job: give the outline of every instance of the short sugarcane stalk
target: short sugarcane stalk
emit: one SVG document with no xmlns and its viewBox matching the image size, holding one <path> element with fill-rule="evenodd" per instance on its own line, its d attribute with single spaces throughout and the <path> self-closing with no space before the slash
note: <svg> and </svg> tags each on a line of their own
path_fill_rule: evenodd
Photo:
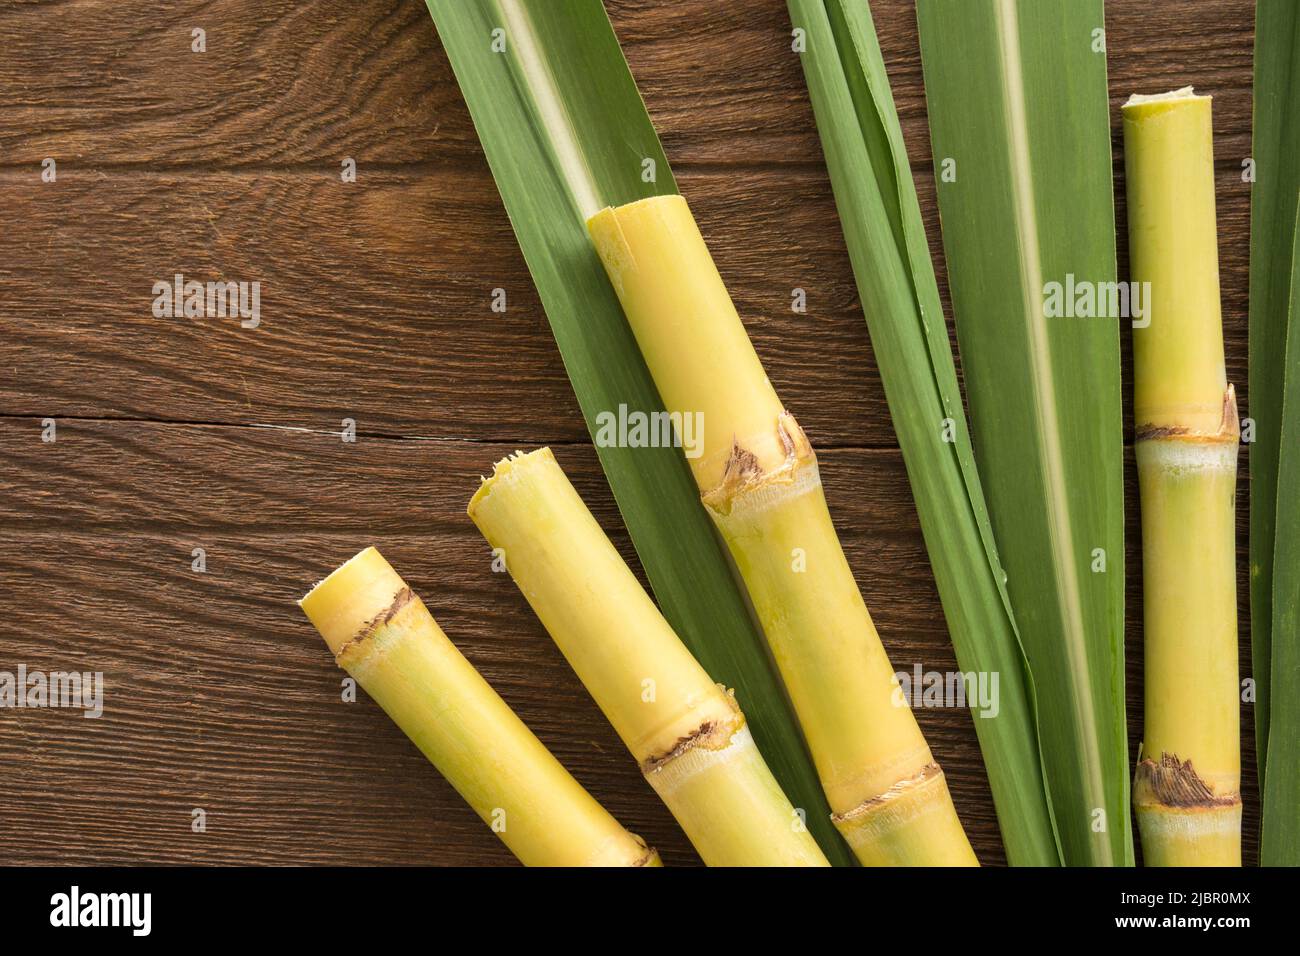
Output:
<svg viewBox="0 0 1300 956">
<path fill-rule="evenodd" d="M 659 856 L 636 836 L 628 832 L 571 776 L 447 638 L 420 599 L 373 546 L 360 552 L 314 588 L 299 604 L 344 669 L 365 689 L 522 862 L 531 866 L 659 866 Z"/>
<path fill-rule="evenodd" d="M 662 196 L 600 211 L 587 226 L 669 412 L 703 416 L 703 447 L 690 463 L 705 506 L 730 550 L 745 583 L 804 730 L 837 826 L 862 862 L 869 865 L 974 865 L 976 860 L 957 817 L 947 785 L 909 708 L 897 702 L 895 675 L 849 567 L 829 515 L 812 447 L 769 383 L 687 205 L 680 196 Z"/>
<path fill-rule="evenodd" d="M 1226 382 L 1219 291 L 1210 100 L 1187 89 L 1154 96 L 1134 96 L 1123 108 L 1132 281 L 1149 284 L 1149 325 L 1133 328 L 1136 447 L 1142 513 L 1145 638 L 1144 739 L 1134 782 L 1134 800 L 1145 864 L 1165 866 L 1241 864 L 1240 734 L 1234 514 L 1239 422 L 1233 387 Z"/>
<path fill-rule="evenodd" d="M 704 671 L 668 624 L 575 491 L 548 448 L 501 460 L 470 501 L 469 514 L 490 544 L 502 554 L 507 570 L 706 864 L 738 866 L 828 865 L 801 816 L 783 793 L 754 744 L 736 699 Z"/>
</svg>

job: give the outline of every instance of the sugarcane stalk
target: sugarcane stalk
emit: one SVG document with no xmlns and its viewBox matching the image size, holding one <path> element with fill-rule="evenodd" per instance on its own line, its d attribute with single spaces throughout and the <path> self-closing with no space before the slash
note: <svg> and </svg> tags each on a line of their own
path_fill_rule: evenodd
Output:
<svg viewBox="0 0 1300 956">
<path fill-rule="evenodd" d="M 494 549 L 500 549 L 509 573 L 706 864 L 733 866 L 828 866 L 806 826 L 769 771 L 752 738 L 734 696 L 713 681 L 677 637 L 579 497 L 548 448 L 501 460 L 472 498 L 467 512 Z"/>
<path fill-rule="evenodd" d="M 897 679 L 851 572 L 829 515 L 813 449 L 769 383 L 684 199 L 676 195 L 651 198 L 596 213 L 587 226 L 668 411 L 682 415 L 703 414 L 703 446 L 689 461 L 706 509 L 726 542 L 745 583 L 801 723 L 838 829 L 865 865 L 974 865 L 976 860 L 956 814 L 943 773 L 933 757 L 908 706 L 898 703 Z"/>
<path fill-rule="evenodd" d="M 1239 425 L 1234 389 L 1226 382 L 1219 292 L 1210 99 L 1186 89 L 1156 96 L 1134 96 L 1123 108 L 1132 281 L 1149 284 L 1149 325 L 1133 328 L 1136 448 L 1142 512 L 1145 649 L 1144 739 L 1135 777 L 1134 800 L 1145 864 L 1158 866 L 1241 865 L 1240 732 L 1234 509 Z"/>
<path fill-rule="evenodd" d="M 660 866 L 658 853 L 627 831 L 570 775 L 448 639 L 420 599 L 373 546 L 348 560 L 304 597 L 299 604 L 343 667 L 379 704 L 525 866 Z"/>
</svg>

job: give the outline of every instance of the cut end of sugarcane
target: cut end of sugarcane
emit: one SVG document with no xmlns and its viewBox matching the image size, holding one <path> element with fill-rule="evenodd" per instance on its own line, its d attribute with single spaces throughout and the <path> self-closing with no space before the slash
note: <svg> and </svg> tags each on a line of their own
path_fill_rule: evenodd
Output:
<svg viewBox="0 0 1300 956">
<path fill-rule="evenodd" d="M 487 499 L 496 485 L 514 482 L 539 467 L 558 466 L 553 453 L 548 445 L 530 452 L 516 451 L 495 463 L 492 476 L 481 479 L 481 484 L 471 498 L 467 507 L 467 513 L 472 519 L 477 510 Z"/>
<path fill-rule="evenodd" d="M 623 229 L 624 221 L 631 220 L 634 224 L 646 216 L 663 220 L 672 216 L 692 217 L 685 199 L 679 193 L 646 197 L 617 207 L 607 206 L 588 218 L 586 222 L 588 233 L 620 300 L 625 293 L 622 275 L 636 269 L 636 260 L 630 243 Z M 664 207 L 682 207 L 669 210 Z"/>
<path fill-rule="evenodd" d="M 409 592 L 404 580 L 372 545 L 363 550 L 335 570 L 298 602 L 303 611 L 336 656 L 345 645 L 368 628 L 371 623 L 391 609 L 400 596 Z"/>
<path fill-rule="evenodd" d="M 1193 87 L 1189 86 L 1158 94 L 1134 94 L 1123 104 L 1122 111 L 1128 117 L 1154 115 L 1193 102 L 1209 104 L 1212 98 L 1208 95 L 1195 94 Z"/>
<path fill-rule="evenodd" d="M 626 217 L 635 217 L 645 215 L 653 215 L 665 207 L 679 206 L 688 210 L 686 214 L 690 215 L 687 202 L 682 195 L 676 193 L 646 197 L 616 207 L 607 206 L 589 217 L 587 221 L 588 232 L 603 258 L 606 244 L 617 241 L 621 235 L 620 220 Z M 675 209 L 670 215 L 680 215 Z M 621 248 L 626 249 L 626 243 Z"/>
<path fill-rule="evenodd" d="M 1135 106 L 1150 103 L 1189 99 L 1206 99 L 1210 97 L 1197 95 L 1191 85 L 1174 90 L 1157 94 L 1132 94 L 1124 106 Z"/>
</svg>

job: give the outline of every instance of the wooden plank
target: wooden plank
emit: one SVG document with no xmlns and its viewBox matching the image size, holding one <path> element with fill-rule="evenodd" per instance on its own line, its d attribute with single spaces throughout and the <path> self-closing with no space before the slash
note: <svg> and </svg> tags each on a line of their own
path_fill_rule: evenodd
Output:
<svg viewBox="0 0 1300 956">
<path fill-rule="evenodd" d="M 0 365 L 0 412 L 276 424 L 338 429 L 345 416 L 369 432 L 440 437 L 587 439 L 586 431 L 521 255 L 487 170 L 429 175 L 395 171 L 347 185 L 328 175 L 66 173 L 55 183 L 6 188 L 8 233 L 0 242 L 0 292 L 9 307 L 3 321 L 21 330 Z M 825 173 L 803 169 L 793 177 L 762 171 L 689 175 L 682 180 L 774 381 L 816 440 L 828 444 L 888 444 L 894 441 L 888 417 L 860 412 L 883 404 Z M 199 280 L 260 282 L 260 326 L 245 330 L 236 319 L 155 318 L 153 283 L 172 284 L 175 273 Z M 808 314 L 791 312 L 792 289 L 807 289 Z M 505 289 L 507 312 L 490 310 L 496 288 Z"/>
<path fill-rule="evenodd" d="M 426 8 L 415 0 L 226 0 L 218 6 L 199 0 L 82 0 L 72 3 L 9 4 L 0 15 L 6 53 L 0 60 L 0 88 L 22 92 L 0 129 L 0 154 L 5 164 L 35 168 L 48 155 L 70 165 L 218 166 L 311 164 L 334 171 L 349 155 L 363 164 L 422 163 L 480 165 L 481 151 Z M 639 0 L 609 0 L 607 8 L 673 163 L 821 164 L 821 156 L 796 54 L 790 50 L 790 22 L 782 0 L 673 0 L 671 11 Z M 1169 4 L 1163 0 L 1111 0 L 1107 4 L 1107 38 L 1115 103 L 1140 88 L 1146 93 L 1195 81 L 1220 100 L 1220 145 L 1243 157 L 1249 151 L 1249 90 L 1253 3 L 1245 0 Z M 929 164 L 921 72 L 911 0 L 874 0 L 873 10 L 913 163 Z M 191 52 L 194 28 L 205 29 L 206 53 Z"/>
<path fill-rule="evenodd" d="M 15 825 L 0 827 L 0 850 L 50 863 L 61 851 L 47 836 L 71 825 L 86 862 L 144 861 L 450 863 L 509 859 L 450 790 L 370 702 L 344 706 L 338 699 L 340 673 L 292 602 L 314 581 L 366 543 L 376 543 L 417 588 L 458 645 L 556 754 L 624 822 L 655 841 L 672 863 L 694 857 L 512 584 L 491 571 L 485 545 L 462 511 L 481 474 L 513 446 L 464 441 L 358 440 L 282 430 L 111 422 L 64 422 L 51 445 L 35 423 L 0 421 L 0 449 L 8 466 L 0 478 L 0 578 L 6 582 L 7 635 L 0 667 L 103 670 L 108 684 L 106 716 L 93 722 L 58 711 L 0 711 L 0 760 L 35 763 L 32 775 L 0 779 L 0 803 L 15 808 Z M 849 558 L 896 668 L 948 671 L 956 667 L 897 451 L 859 449 L 822 454 L 828 498 Z M 924 708 L 917 715 L 950 780 L 958 807 L 983 861 L 998 862 L 1001 850 L 973 730 L 965 713 Z M 589 445 L 556 448 L 566 471 L 633 568 L 641 573 Z M 1128 702 L 1134 754 L 1141 737 L 1141 600 L 1137 514 L 1129 510 Z M 1246 847 L 1253 853 L 1257 819 L 1251 735 L 1246 728 Z M 212 828 L 191 838 L 187 815 L 196 806 L 208 810 Z M 207 574 L 190 570 L 195 547 L 206 549 Z M 93 775 L 102 804 L 75 783 Z M 1245 631 L 1245 561 L 1240 562 L 1241 621 Z"/>
<path fill-rule="evenodd" d="M 77 2 L 75 15 L 50 16 L 40 3 L 8 7 L 0 28 L 14 44 L 0 63 L 0 85 L 24 90 L 24 104 L 0 134 L 0 153 L 7 163 L 31 165 L 50 155 L 85 164 L 211 165 L 324 164 L 335 168 L 346 155 L 364 164 L 481 162 L 478 142 L 424 3 L 410 0 L 227 0 L 219 8 L 198 0 L 159 5 L 149 0 Z M 803 149 L 803 162 L 820 157 L 808 125 L 788 122 L 788 111 L 796 106 L 808 114 L 783 3 L 760 0 L 719 4 L 706 0 L 675 2 L 672 16 L 637 2 L 610 3 L 609 9 L 647 99 L 656 103 L 656 117 L 673 127 L 669 150 L 682 161 L 729 162 L 737 136 L 753 141 L 758 161 L 780 161 Z M 192 29 L 205 28 L 207 52 L 192 52 Z M 770 83 L 774 68 L 785 82 Z"/>
<path fill-rule="evenodd" d="M 47 863 L 65 852 L 49 836 L 64 832 L 84 862 L 166 861 L 427 863 L 501 861 L 495 841 L 368 700 L 353 707 L 339 702 L 339 672 L 293 602 L 309 585 L 364 544 L 375 542 L 418 589 L 450 635 L 568 767 L 629 826 L 653 839 L 671 863 L 694 856 L 508 578 L 490 572 L 490 554 L 463 511 L 480 475 L 513 446 L 486 443 L 337 438 L 282 430 L 111 422 L 64 422 L 50 444 L 32 422 L 0 422 L 0 447 L 9 466 L 0 475 L 0 569 L 8 627 L 0 666 L 103 671 L 107 682 L 105 716 L 95 721 L 57 710 L 0 710 L 0 760 L 32 769 L 0 780 L 0 803 L 15 810 L 0 829 L 0 851 Z M 828 495 L 849 556 L 897 667 L 955 668 L 898 452 L 853 450 L 823 455 Z M 940 760 L 949 767 L 957 803 L 982 856 L 1000 859 L 998 838 L 970 719 L 959 711 L 924 710 L 918 715 Z M 637 566 L 590 445 L 558 447 L 561 462 L 626 557 Z M 208 811 L 207 834 L 188 832 L 193 807 Z M 190 569 L 195 547 L 206 550 L 207 574 Z"/>
<path fill-rule="evenodd" d="M 480 162 L 464 170 L 378 172 L 349 187 L 330 170 L 253 176 L 86 172 L 65 166 L 59 184 L 44 185 L 32 174 L 13 172 L 4 192 L 8 234 L 0 243 L 11 270 L 0 274 L 0 289 L 14 306 L 4 319 L 22 325 L 28 346 L 0 371 L 0 410 L 15 413 L 153 418 L 161 415 L 188 421 L 255 422 L 334 428 L 346 416 L 375 432 L 504 438 L 527 434 L 556 441 L 584 438 L 570 393 L 487 171 Z M 816 168 L 783 174 L 744 169 L 683 176 L 683 184 L 779 389 L 821 445 L 893 443 L 886 418 L 856 414 L 855 409 L 879 407 L 882 394 L 869 354 L 825 176 Z M 254 333 L 188 322 L 163 332 L 147 310 L 153 284 L 179 270 L 191 276 L 255 279 L 266 284 L 267 326 Z M 1244 390 L 1247 190 L 1223 131 L 1250 110 L 1220 97 L 1216 115 L 1219 131 L 1221 225 L 1229 371 Z M 1123 4 L 1112 22 L 1112 88 L 1122 91 L 1147 59 L 1124 54 L 1124 24 L 1141 5 Z M 1249 82 L 1249 59 L 1234 51 L 1189 78 L 1205 89 Z M 912 27 L 886 6 L 878 13 L 887 54 L 915 37 Z M 481 379 L 505 357 L 522 401 L 506 401 Z M 891 59 L 899 104 L 920 82 L 911 53 Z M 918 174 L 933 249 L 940 248 L 930 176 Z M 1223 28 L 1237 52 L 1249 22 L 1232 4 Z M 811 313 L 800 320 L 789 312 L 789 295 L 795 286 L 809 290 Z M 506 318 L 487 311 L 492 288 L 505 288 L 514 307 Z M 1185 57 L 1180 35 L 1155 44 L 1173 62 Z M 653 30 L 644 16 L 628 12 L 633 39 Z M 383 380 L 357 375 L 379 358 L 388 366 Z M 539 418 L 556 424 L 538 432 Z"/>
<path fill-rule="evenodd" d="M 0 241 L 0 292 L 8 306 L 0 321 L 14 330 L 0 367 L 0 413 L 274 424 L 337 430 L 345 417 L 372 434 L 579 441 L 588 437 L 530 279 L 487 171 L 444 172 L 434 177 L 394 170 L 350 186 L 328 175 L 72 173 L 51 184 L 9 185 L 4 193 L 10 227 Z M 681 182 L 775 386 L 820 447 L 896 444 L 827 182 L 821 170 L 687 173 Z M 1228 372 L 1244 391 L 1249 193 L 1235 171 L 1218 176 Z M 153 283 L 171 283 L 178 271 L 189 279 L 260 282 L 260 326 L 244 330 L 236 319 L 155 318 Z M 931 177 L 917 176 L 935 254 L 941 256 Z M 807 292 L 807 314 L 790 311 L 794 288 Z M 1120 271 L 1128 271 L 1121 192 Z M 496 288 L 506 290 L 506 313 L 490 310 Z"/>
</svg>

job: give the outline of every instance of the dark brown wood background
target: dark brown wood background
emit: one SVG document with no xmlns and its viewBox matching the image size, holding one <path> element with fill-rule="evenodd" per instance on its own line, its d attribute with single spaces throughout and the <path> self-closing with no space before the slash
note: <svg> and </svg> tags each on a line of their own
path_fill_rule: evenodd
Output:
<svg viewBox="0 0 1300 956">
<path fill-rule="evenodd" d="M 463 512 L 480 475 L 507 451 L 549 443 L 624 554 L 634 560 L 446 58 L 421 0 L 85 0 L 6 2 L 0 13 L 0 668 L 103 670 L 107 710 L 98 721 L 67 710 L 0 710 L 0 863 L 508 863 L 513 859 L 372 702 L 341 703 L 340 672 L 294 602 L 310 585 L 365 544 L 377 544 L 421 594 L 458 645 L 575 775 L 625 824 L 657 845 L 670 865 L 697 858 L 507 578 L 490 573 L 488 550 Z M 606 4 L 678 177 L 776 386 L 821 450 L 828 496 L 850 560 L 896 665 L 955 666 L 849 267 L 782 0 L 611 1 Z M 1111 0 L 1107 27 L 1118 178 L 1118 104 L 1129 94 L 1190 84 L 1215 96 L 1221 259 L 1230 378 L 1245 392 L 1249 193 L 1239 170 L 1250 149 L 1251 0 Z M 872 0 L 936 257 L 940 250 L 914 13 L 908 0 Z M 982 861 L 1003 859 L 969 715 L 927 709 L 918 713 Z M 174 275 L 262 282 L 262 327 L 245 331 L 233 320 L 154 319 L 151 285 Z M 1128 662 L 1132 744 L 1137 745 L 1141 658 L 1136 499 L 1130 463 Z M 1258 807 L 1248 707 L 1244 709 L 1247 858 L 1254 859 Z M 1242 674 L 1249 674 L 1245 552 L 1241 552 Z M 789 312 L 793 287 L 808 290 L 808 315 Z M 509 291 L 506 315 L 488 310 L 493 287 Z M 1125 257 L 1122 180 L 1118 179 L 1121 273 Z M 191 550 L 206 549 L 207 574 L 191 571 Z M 344 158 L 357 159 L 357 183 L 340 181 Z M 339 440 L 342 419 L 356 419 L 357 442 Z M 206 30 L 206 53 L 190 52 L 193 27 Z M 57 182 L 41 182 L 43 158 L 57 160 Z M 42 419 L 57 420 L 57 442 L 42 442 Z M 191 831 L 193 809 L 206 811 L 206 832 Z"/>
</svg>

